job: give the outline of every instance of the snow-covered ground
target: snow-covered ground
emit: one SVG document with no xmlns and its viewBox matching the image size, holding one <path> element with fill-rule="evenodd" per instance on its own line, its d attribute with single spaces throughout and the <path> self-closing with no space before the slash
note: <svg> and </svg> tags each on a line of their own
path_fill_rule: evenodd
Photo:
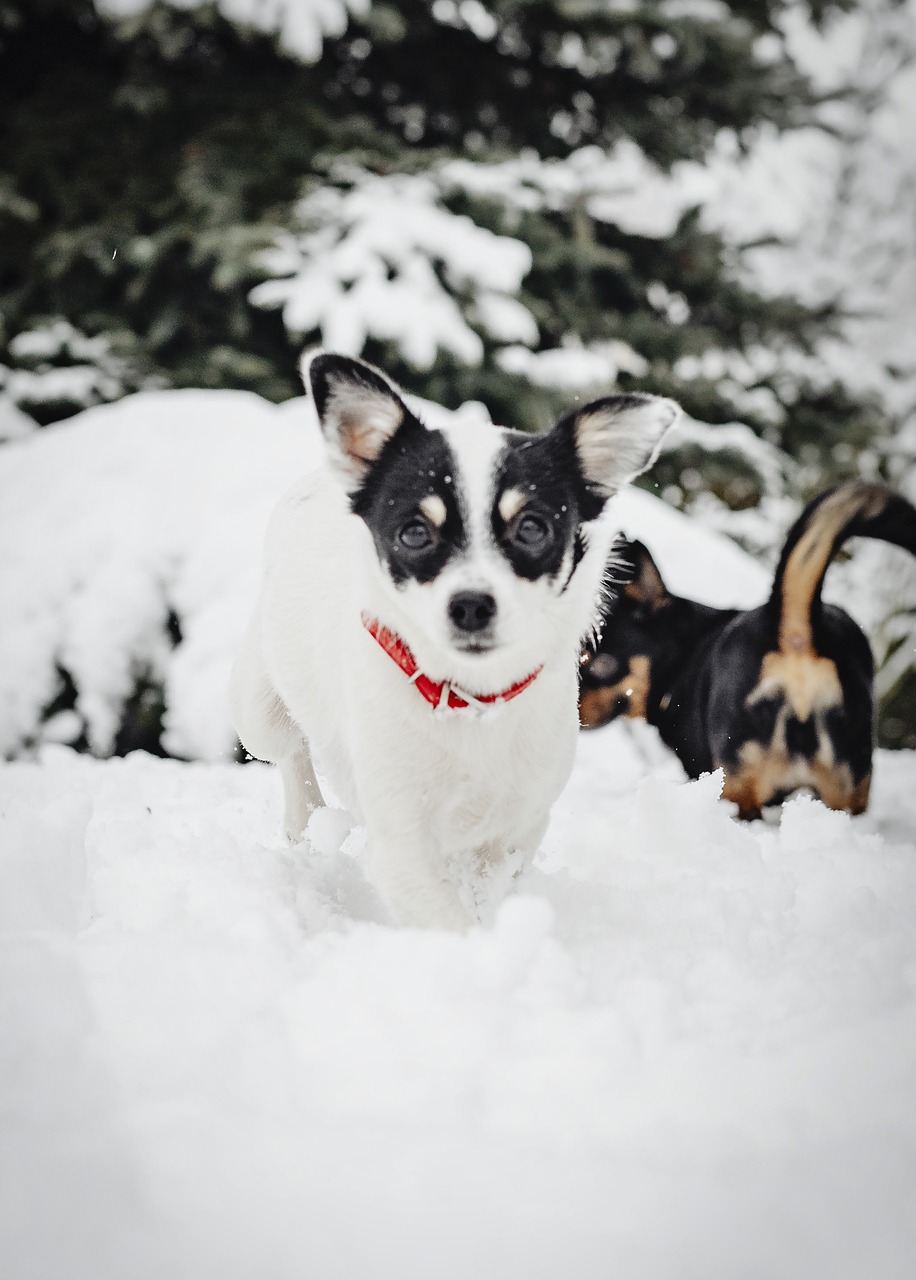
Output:
<svg viewBox="0 0 916 1280">
<path fill-rule="evenodd" d="M 614 726 L 581 739 L 578 763 L 535 866 L 489 924 L 464 937 L 391 928 L 360 870 L 361 838 L 337 812 L 320 811 L 312 843 L 289 848 L 278 835 L 279 781 L 267 766 L 168 762 L 141 755 L 101 762 L 58 747 L 0 769 L 0 1269 L 5 1280 L 396 1278 L 402 1280 L 601 1278 L 910 1280 L 916 1243 L 916 759 L 906 753 L 879 754 L 873 812 L 853 821 L 802 797 L 785 806 L 780 825 L 733 823 L 713 777 L 686 784 L 650 735 Z"/>
<path fill-rule="evenodd" d="M 334 809 L 317 813 L 307 843 L 291 849 L 279 836 L 279 780 L 267 766 L 233 764 L 224 685 L 234 641 L 254 594 L 262 526 L 272 502 L 318 445 L 304 400 L 276 407 L 237 392 L 139 394 L 6 446 L 0 452 L 0 725 L 19 761 L 0 764 L 0 1277 L 4 1280 L 337 1280 L 400 1280 L 769 1279 L 910 1280 L 916 1248 L 916 767 L 914 753 L 879 753 L 871 813 L 852 821 L 802 797 L 786 805 L 779 824 L 736 825 L 712 777 L 688 784 L 647 725 L 615 726 L 581 738 L 577 765 L 533 869 L 486 922 L 464 937 L 391 928 L 362 872 L 363 834 Z M 753 604 L 764 598 L 769 574 L 736 546 L 642 492 L 614 499 L 616 522 L 649 543 L 673 589 L 718 603 Z M 59 744 L 81 723 L 104 753 L 133 673 L 145 663 L 164 682 L 169 742 L 198 760 L 93 759 Z M 36 729 L 59 662 L 75 676 L 77 708 Z M 167 640 L 168 610 L 181 620 L 180 643 Z M 45 745 L 22 748 L 32 728 Z"/>
<path fill-rule="evenodd" d="M 391 928 L 361 869 L 363 837 L 335 810 L 317 814 L 308 842 L 292 849 L 279 837 L 279 781 L 266 766 L 234 766 L 223 693 L 233 639 L 254 589 L 260 531 L 272 500 L 313 451 L 299 401 L 275 409 L 236 393 L 179 392 L 133 397 L 5 447 L 0 454 L 0 748 L 17 752 L 35 731 L 47 740 L 34 757 L 0 765 L 0 1277 L 4 1280 L 363 1280 L 591 1280 L 911 1280 L 916 1262 L 916 757 L 879 752 L 871 812 L 851 820 L 798 797 L 770 824 L 735 825 L 712 777 L 688 784 L 648 727 L 615 725 L 580 740 L 577 765 L 535 865 L 488 923 L 461 937 Z M 816 358 L 912 421 L 912 68 L 901 51 L 911 41 L 913 2 L 899 8 L 900 38 L 864 6 L 812 47 L 805 65 L 835 67 L 838 48 L 859 88 L 886 78 L 884 99 L 852 142 L 811 132 L 761 140 L 747 162 L 714 157 L 697 195 L 713 225 L 777 232 L 796 247 L 756 252 L 756 276 L 816 299 L 837 289 L 857 315 Z M 725 605 L 762 600 L 768 576 L 757 562 L 642 493 L 617 502 L 620 525 L 649 543 L 672 589 Z M 89 758 L 56 744 L 85 729 L 97 751 L 109 749 L 123 699 L 142 668 L 165 686 L 167 745 L 197 762 Z M 280 29 L 287 47 L 311 58 L 363 0 L 263 4 L 219 0 L 222 11 Z M 887 548 L 849 604 L 863 623 L 877 595 L 899 595 Z M 528 357 L 523 319 L 500 295 L 479 300 L 518 358 Z M 665 194 L 624 148 L 608 159 L 610 180 L 630 163 L 639 217 Z M 76 679 L 78 705 L 38 731 L 41 710 L 55 694 L 58 664 Z M 559 352 L 566 362 L 636 360 L 622 345 L 611 353 Z M 674 210 L 693 190 L 683 167 L 670 185 Z M 105 12 L 132 14 L 147 0 L 98 0 Z M 169 612 L 181 621 L 181 644 L 168 640 Z M 576 170 L 539 165 L 538 182 Z M 619 201 L 604 214 L 624 226 Z"/>
</svg>

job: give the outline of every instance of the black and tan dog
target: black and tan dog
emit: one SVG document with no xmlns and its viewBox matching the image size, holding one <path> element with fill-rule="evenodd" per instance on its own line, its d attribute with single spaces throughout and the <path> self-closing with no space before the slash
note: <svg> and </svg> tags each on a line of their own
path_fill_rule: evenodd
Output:
<svg viewBox="0 0 916 1280">
<path fill-rule="evenodd" d="M 916 509 L 904 498 L 881 485 L 853 479 L 828 490 L 810 502 L 787 536 L 768 603 L 749 611 L 716 609 L 669 593 L 647 549 L 640 542 L 618 543 L 616 550 L 633 574 L 612 604 L 596 649 L 582 656 L 579 719 L 586 729 L 600 726 L 617 716 L 643 717 L 656 726 L 691 778 L 721 767 L 725 775 L 723 797 L 736 802 L 741 818 L 752 818 L 798 789 L 809 788 L 831 808 L 860 814 L 868 803 L 874 735 L 873 657 L 865 634 L 842 608 L 821 602 L 821 589 L 826 570 L 843 542 L 854 535 L 882 539 L 916 554 Z"/>
</svg>

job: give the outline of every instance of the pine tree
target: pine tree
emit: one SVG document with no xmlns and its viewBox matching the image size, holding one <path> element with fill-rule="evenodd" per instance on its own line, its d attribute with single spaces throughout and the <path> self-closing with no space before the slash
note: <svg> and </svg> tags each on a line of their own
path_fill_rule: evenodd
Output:
<svg viewBox="0 0 916 1280">
<path fill-rule="evenodd" d="M 807 351 L 831 322 L 829 311 L 757 292 L 742 279 L 740 255 L 683 197 L 661 217 L 662 234 L 642 228 L 646 210 L 621 218 L 613 187 L 624 181 L 671 205 L 663 175 L 685 162 L 701 163 L 727 137 L 737 149 L 763 124 L 782 130 L 814 118 L 819 103 L 777 32 L 783 0 L 756 0 L 715 8 L 652 1 L 620 8 L 600 0 L 481 4 L 479 0 L 378 0 L 325 43 L 313 65 L 286 53 L 275 35 L 232 24 L 215 8 L 143 7 L 120 23 L 87 0 L 7 0 L 0 12 L 0 108 L 8 124 L 0 246 L 0 364 L 32 374 L 17 381 L 19 403 L 44 422 L 95 400 L 149 385 L 245 387 L 277 400 L 295 393 L 297 348 L 338 331 L 415 391 L 450 404 L 482 398 L 498 420 L 543 427 L 562 401 L 610 381 L 674 394 L 693 417 L 714 424 L 740 418 L 778 446 L 815 449 L 816 484 L 841 469 L 830 451 L 841 413 L 847 438 L 858 445 L 886 427 L 877 406 L 826 387 L 749 372 L 752 389 L 703 370 L 703 357 L 758 349 Z M 390 202 L 427 219 L 440 212 L 439 232 L 410 244 L 410 264 L 377 254 L 404 307 L 442 304 L 442 341 L 432 352 L 415 348 L 389 317 L 348 328 L 319 310 L 284 323 L 277 304 L 293 292 L 264 280 L 286 269 L 287 286 L 305 262 L 314 288 L 322 254 L 356 233 L 360 192 L 380 198 L 387 186 Z M 504 263 L 523 244 L 523 259 L 497 289 L 447 258 L 451 216 L 493 233 L 490 258 Z M 730 507 L 752 506 L 761 496 L 759 476 L 735 455 L 712 479 Z M 68 383 L 54 368 L 88 363 L 98 374 Z M 72 340 L 49 345 L 48 326 L 63 317 Z M 838 6 L 816 1 L 805 8 L 814 22 Z M 673 458 L 663 480 L 677 486 L 681 463 Z M 564 349 L 579 362 L 552 376 Z M 336 281 L 353 303 L 356 277 Z M 73 349 L 95 343 L 95 363 Z"/>
</svg>

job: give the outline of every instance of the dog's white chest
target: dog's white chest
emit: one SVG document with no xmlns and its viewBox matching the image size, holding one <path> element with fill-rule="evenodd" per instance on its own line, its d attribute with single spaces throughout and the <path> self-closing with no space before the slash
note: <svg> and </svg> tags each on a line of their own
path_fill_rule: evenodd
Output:
<svg viewBox="0 0 916 1280">
<path fill-rule="evenodd" d="M 568 709 L 558 703 L 553 707 L 552 730 L 548 739 L 536 726 L 542 715 L 525 708 L 504 708 L 480 718 L 479 723 L 464 722 L 447 747 L 439 752 L 425 750 L 419 778 L 431 840 L 442 850 L 476 849 L 485 845 L 514 847 L 531 827 L 540 824 L 550 803 L 566 780 L 572 764 L 577 726 Z M 531 701 L 543 704 L 532 689 Z M 432 731 L 454 728 L 437 724 Z"/>
</svg>

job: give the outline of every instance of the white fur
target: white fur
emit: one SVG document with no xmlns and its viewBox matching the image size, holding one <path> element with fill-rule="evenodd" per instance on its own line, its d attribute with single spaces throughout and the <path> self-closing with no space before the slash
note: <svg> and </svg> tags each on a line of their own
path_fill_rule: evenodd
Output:
<svg viewBox="0 0 916 1280">
<path fill-rule="evenodd" d="M 349 508 L 336 456 L 331 466 L 296 485 L 278 505 L 267 532 L 262 589 L 254 618 L 233 672 L 231 698 L 239 738 L 253 755 L 279 763 L 285 788 L 287 832 L 295 840 L 322 799 L 311 758 L 369 835 L 369 873 L 398 922 L 461 929 L 473 922 L 448 871 L 458 864 L 473 872 L 519 851 L 527 861 L 537 849 L 553 802 L 570 776 L 577 734 L 577 664 L 581 639 L 595 621 L 597 595 L 613 530 L 600 520 L 587 527 L 587 551 L 566 591 L 518 579 L 492 541 L 488 522 L 493 498 L 493 460 L 502 440 L 499 428 L 464 424 L 449 434 L 461 474 L 454 477 L 470 507 L 470 545 L 431 583 L 396 587 L 381 567 L 369 529 Z M 532 685 L 512 701 L 481 712 L 434 710 L 361 624 L 364 610 L 402 637 L 429 678 L 452 681 L 477 695 L 501 691 L 542 666 Z M 447 624 L 447 603 L 455 590 L 485 589 L 497 599 L 496 645 L 484 655 L 459 652 Z"/>
</svg>

